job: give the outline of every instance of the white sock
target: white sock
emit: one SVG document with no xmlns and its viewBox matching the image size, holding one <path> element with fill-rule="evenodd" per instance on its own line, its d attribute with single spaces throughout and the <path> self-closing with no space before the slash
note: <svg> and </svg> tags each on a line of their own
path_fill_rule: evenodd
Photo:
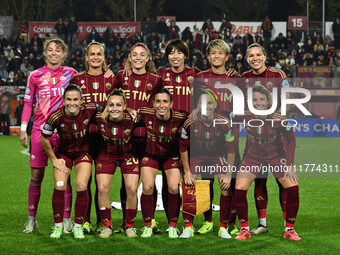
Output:
<svg viewBox="0 0 340 255">
<path fill-rule="evenodd" d="M 242 229 L 245 229 L 249 231 L 250 230 L 249 227 L 250 226 L 246 227 L 242 227 Z"/>
<path fill-rule="evenodd" d="M 63 228 L 62 227 L 62 223 L 55 223 L 55 227 Z"/>
<path fill-rule="evenodd" d="M 75 223 L 74 226 L 74 228 L 81 228 L 83 226 L 80 224 Z"/>
<path fill-rule="evenodd" d="M 36 220 L 36 216 L 29 216 L 29 219 L 31 219 L 35 221 Z"/>
<path fill-rule="evenodd" d="M 66 222 L 71 222 L 71 219 L 69 218 L 63 218 L 63 221 Z"/>
<path fill-rule="evenodd" d="M 284 231 L 287 232 L 287 231 L 292 229 L 294 228 L 289 228 L 285 227 Z"/>
<path fill-rule="evenodd" d="M 266 218 L 259 218 L 258 221 L 259 219 L 259 224 L 264 225 L 262 226 L 267 226 L 266 223 Z"/>
</svg>

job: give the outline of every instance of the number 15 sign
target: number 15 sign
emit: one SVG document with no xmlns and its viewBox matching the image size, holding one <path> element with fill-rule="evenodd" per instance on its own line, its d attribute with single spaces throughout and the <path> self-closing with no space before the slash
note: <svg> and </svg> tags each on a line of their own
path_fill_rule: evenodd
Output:
<svg viewBox="0 0 340 255">
<path fill-rule="evenodd" d="M 289 16 L 288 19 L 288 30 L 307 30 L 307 16 Z"/>
</svg>

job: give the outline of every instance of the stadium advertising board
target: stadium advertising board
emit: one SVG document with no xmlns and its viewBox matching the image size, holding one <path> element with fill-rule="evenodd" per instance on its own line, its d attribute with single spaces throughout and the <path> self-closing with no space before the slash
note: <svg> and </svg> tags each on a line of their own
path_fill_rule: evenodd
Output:
<svg viewBox="0 0 340 255">
<path fill-rule="evenodd" d="M 119 34 L 124 37 L 128 34 L 134 34 L 141 31 L 139 22 L 78 22 L 78 32 L 77 36 L 79 40 L 86 40 L 90 32 L 92 27 L 95 27 L 98 33 L 102 35 L 109 26 L 113 29 L 114 33 Z M 56 22 L 29 22 L 29 38 L 32 38 L 34 34 L 38 34 L 39 37 L 44 38 L 47 32 L 52 36 L 56 36 L 56 30 L 54 29 Z"/>
<path fill-rule="evenodd" d="M 307 83 L 309 87 L 313 87 L 328 88 L 332 86 L 332 80 L 330 79 L 325 79 L 328 78 L 332 78 L 333 76 L 333 70 L 331 66 L 314 66 L 316 67 L 310 66 L 301 66 L 297 67 L 297 76 L 300 78 L 313 78 L 310 83 Z"/>
</svg>

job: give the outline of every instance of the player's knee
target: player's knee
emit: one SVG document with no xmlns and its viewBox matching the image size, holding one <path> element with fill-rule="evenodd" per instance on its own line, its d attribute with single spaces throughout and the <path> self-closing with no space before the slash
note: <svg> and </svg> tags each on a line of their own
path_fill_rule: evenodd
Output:
<svg viewBox="0 0 340 255">
<path fill-rule="evenodd" d="M 178 185 L 173 185 L 168 187 L 168 192 L 171 194 L 177 194 L 179 192 Z"/>
<path fill-rule="evenodd" d="M 137 185 L 129 185 L 126 187 L 126 191 L 129 196 L 134 196 L 137 192 L 137 187 L 138 189 Z"/>
<path fill-rule="evenodd" d="M 110 189 L 110 185 L 108 184 L 98 183 L 97 188 L 98 186 L 98 192 L 101 193 L 108 193 Z"/>
<path fill-rule="evenodd" d="M 143 193 L 147 195 L 149 195 L 153 194 L 154 189 L 154 185 L 150 184 L 146 184 L 144 185 L 143 183 Z"/>
<path fill-rule="evenodd" d="M 61 191 L 65 191 L 66 189 L 66 183 L 63 181 L 56 181 L 55 184 L 55 189 Z"/>
<path fill-rule="evenodd" d="M 85 191 L 87 188 L 87 184 L 80 182 L 76 182 L 76 190 L 79 191 Z"/>
</svg>

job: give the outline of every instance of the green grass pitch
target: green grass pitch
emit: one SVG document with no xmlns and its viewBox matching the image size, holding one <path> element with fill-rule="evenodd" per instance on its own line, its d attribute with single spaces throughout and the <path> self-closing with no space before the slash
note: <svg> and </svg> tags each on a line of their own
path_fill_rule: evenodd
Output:
<svg viewBox="0 0 340 255">
<path fill-rule="evenodd" d="M 63 235 L 60 240 L 51 240 L 49 236 L 53 224 L 51 198 L 53 190 L 52 167 L 46 168 L 45 178 L 42 187 L 42 191 L 37 218 L 39 223 L 39 228 L 32 234 L 21 233 L 27 217 L 27 193 L 30 174 L 28 163 L 29 157 L 19 152 L 24 149 L 19 143 L 19 137 L 12 137 L 0 136 L 0 143 L 0 242 L 0 254 L 115 254 L 340 254 L 340 173 L 327 178 L 300 178 L 300 208 L 295 228 L 302 239 L 301 243 L 283 240 L 283 221 L 278 199 L 278 188 L 274 179 L 270 178 L 268 182 L 269 201 L 267 213 L 269 232 L 259 236 L 254 236 L 247 241 L 222 240 L 217 237 L 219 222 L 219 212 L 213 212 L 215 231 L 203 236 L 196 235 L 190 240 L 170 240 L 165 231 L 167 227 L 164 212 L 156 212 L 156 219 L 160 224 L 162 233 L 147 240 L 141 238 L 129 239 L 123 234 L 115 234 L 110 238 L 104 240 L 95 235 L 89 235 L 83 240 L 78 241 L 73 239 L 72 235 Z M 297 146 L 295 160 L 296 164 L 303 164 L 307 163 L 340 165 L 340 138 L 297 138 Z M 249 210 L 249 220 L 252 229 L 257 223 L 256 212 L 254 203 L 252 186 L 248 192 Z M 110 197 L 112 201 L 119 201 L 120 175 L 118 171 L 113 179 Z M 116 229 L 121 223 L 121 211 L 112 210 L 113 225 Z M 197 230 L 203 221 L 203 214 L 195 218 L 194 226 Z M 141 212 L 138 212 L 135 226 L 139 228 L 143 227 Z M 219 192 L 216 185 L 214 203 L 219 205 Z M 180 216 L 179 229 L 182 230 L 183 222 Z M 92 221 L 95 221 L 94 207 L 92 209 Z M 243 149 L 244 140 L 242 137 L 240 144 Z M 71 177 L 74 184 L 74 171 Z"/>
</svg>

